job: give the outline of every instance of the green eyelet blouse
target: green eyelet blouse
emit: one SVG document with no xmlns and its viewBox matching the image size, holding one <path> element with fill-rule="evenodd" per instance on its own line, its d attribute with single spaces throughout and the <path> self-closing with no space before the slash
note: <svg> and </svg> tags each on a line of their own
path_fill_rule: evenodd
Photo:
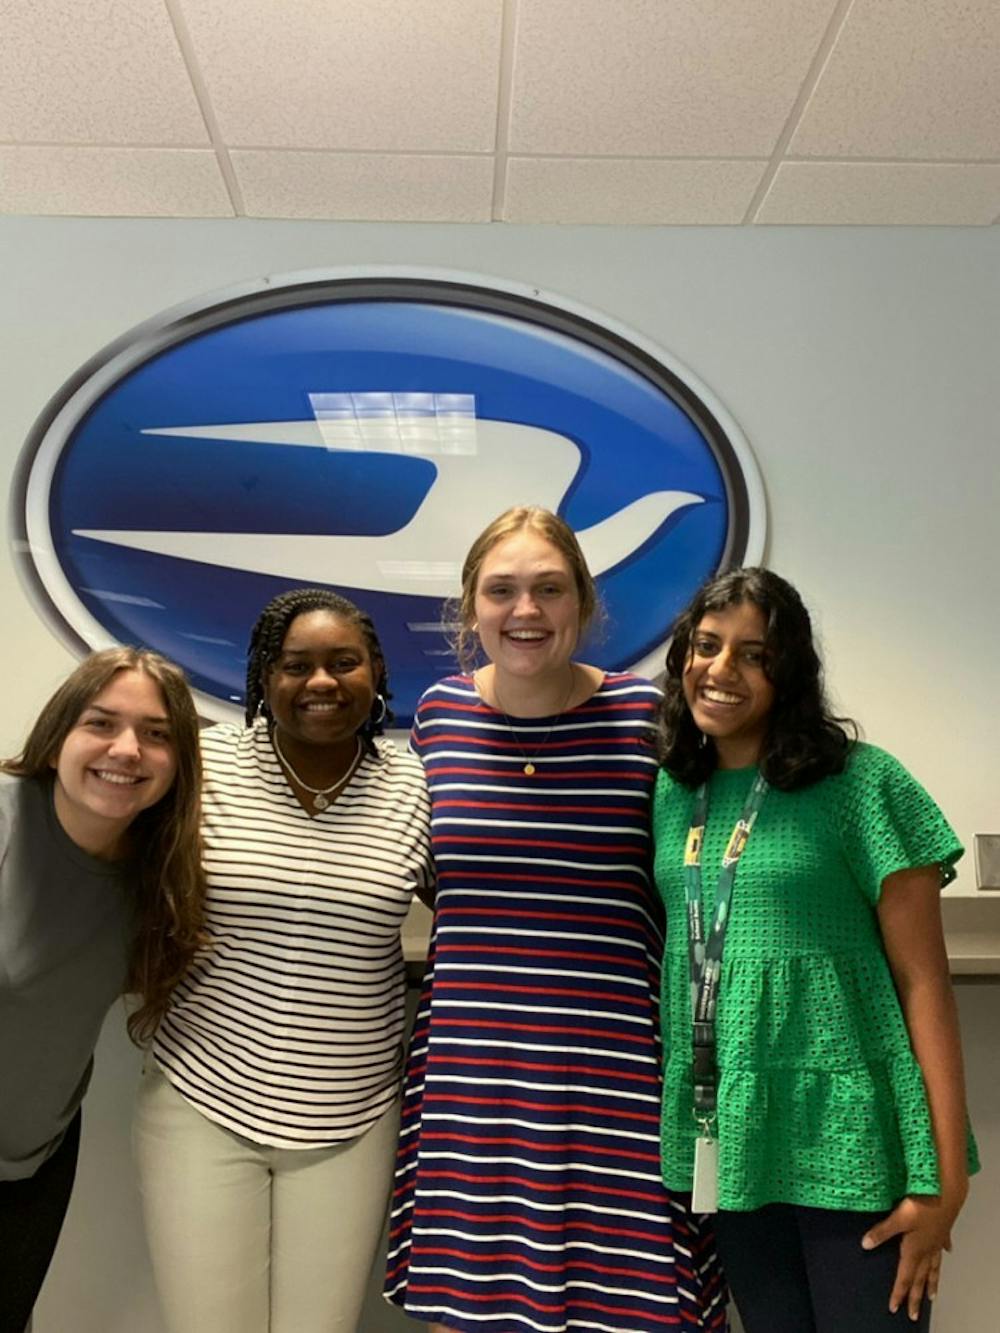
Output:
<svg viewBox="0 0 1000 1333">
<path fill-rule="evenodd" d="M 717 1017 L 718 1066 L 719 1206 L 728 1210 L 752 1210 L 772 1202 L 851 1210 L 885 1210 L 906 1194 L 934 1194 L 939 1188 L 936 1155 L 923 1079 L 914 1056 L 883 946 L 876 911 L 882 880 L 896 870 L 938 863 L 947 882 L 963 849 L 933 800 L 893 757 L 872 745 L 857 744 L 844 772 L 795 793 L 770 789 L 738 868 L 723 958 Z M 692 1113 L 691 1020 L 683 857 L 695 794 L 661 771 L 654 799 L 655 875 L 668 918 L 661 1005 L 665 1063 L 662 1126 L 663 1179 L 669 1189 L 690 1190 L 696 1127 Z M 722 854 L 757 770 L 741 769 L 714 773 L 702 861 L 707 920 L 710 916 Z M 977 1168 L 975 1145 L 969 1135 L 970 1168 Z"/>
</svg>

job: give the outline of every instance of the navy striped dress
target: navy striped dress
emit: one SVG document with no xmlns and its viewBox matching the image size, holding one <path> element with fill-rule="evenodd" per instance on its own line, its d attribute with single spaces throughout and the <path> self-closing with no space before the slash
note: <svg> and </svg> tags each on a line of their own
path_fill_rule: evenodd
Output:
<svg viewBox="0 0 1000 1333">
<path fill-rule="evenodd" d="M 661 1185 L 659 1163 L 660 1088 L 656 1020 L 661 939 L 650 892 L 648 806 L 657 770 L 651 735 L 659 695 L 649 683 L 629 674 L 609 674 L 590 700 L 558 717 L 517 720 L 516 731 L 478 696 L 470 677 L 449 677 L 427 692 L 418 707 L 413 743 L 429 774 L 438 893 L 431 955 L 410 1053 L 385 1294 L 414 1317 L 462 1331 L 492 1333 L 659 1333 L 672 1328 L 725 1329 L 725 1300 L 710 1233 Z"/>
</svg>

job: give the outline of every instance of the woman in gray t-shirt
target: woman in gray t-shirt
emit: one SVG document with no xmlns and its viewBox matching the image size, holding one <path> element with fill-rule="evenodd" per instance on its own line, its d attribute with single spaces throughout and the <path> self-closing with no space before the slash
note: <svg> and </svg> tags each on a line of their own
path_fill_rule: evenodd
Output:
<svg viewBox="0 0 1000 1333">
<path fill-rule="evenodd" d="M 116 647 L 87 657 L 45 705 L 20 754 L 0 766 L 0 1333 L 23 1333 L 55 1247 L 75 1176 L 80 1106 L 89 1081 L 95 1045 L 108 1007 L 126 990 L 139 996 L 128 1026 L 137 1042 L 151 1037 L 173 987 L 199 941 L 202 895 L 198 826 L 200 781 L 197 716 L 182 671 L 156 653 Z"/>
</svg>

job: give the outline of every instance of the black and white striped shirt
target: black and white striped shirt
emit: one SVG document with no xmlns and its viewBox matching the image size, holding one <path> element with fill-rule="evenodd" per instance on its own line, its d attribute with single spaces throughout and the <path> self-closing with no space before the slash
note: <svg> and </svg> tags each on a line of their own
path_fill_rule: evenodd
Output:
<svg viewBox="0 0 1000 1333">
<path fill-rule="evenodd" d="M 380 739 L 377 758 L 366 753 L 347 787 L 329 808 L 310 818 L 296 800 L 275 757 L 263 718 L 246 730 L 226 723 L 203 732 L 205 861 L 208 878 L 206 925 L 210 940 L 175 993 L 153 1050 L 166 1077 L 190 1103 L 212 1120 L 253 1141 L 278 1147 L 317 1148 L 353 1138 L 373 1124 L 397 1096 L 404 1024 L 405 975 L 399 933 L 415 888 L 431 878 L 427 794 L 422 767 L 415 757 Z"/>
</svg>

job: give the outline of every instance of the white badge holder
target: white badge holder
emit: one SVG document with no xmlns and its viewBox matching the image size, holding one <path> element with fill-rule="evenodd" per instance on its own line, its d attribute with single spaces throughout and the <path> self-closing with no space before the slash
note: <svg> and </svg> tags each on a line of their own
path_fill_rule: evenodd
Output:
<svg viewBox="0 0 1000 1333">
<path fill-rule="evenodd" d="M 692 1212 L 699 1214 L 711 1214 L 718 1211 L 718 1153 L 719 1143 L 717 1138 L 700 1134 L 695 1141 L 694 1166 L 692 1192 Z"/>
</svg>

